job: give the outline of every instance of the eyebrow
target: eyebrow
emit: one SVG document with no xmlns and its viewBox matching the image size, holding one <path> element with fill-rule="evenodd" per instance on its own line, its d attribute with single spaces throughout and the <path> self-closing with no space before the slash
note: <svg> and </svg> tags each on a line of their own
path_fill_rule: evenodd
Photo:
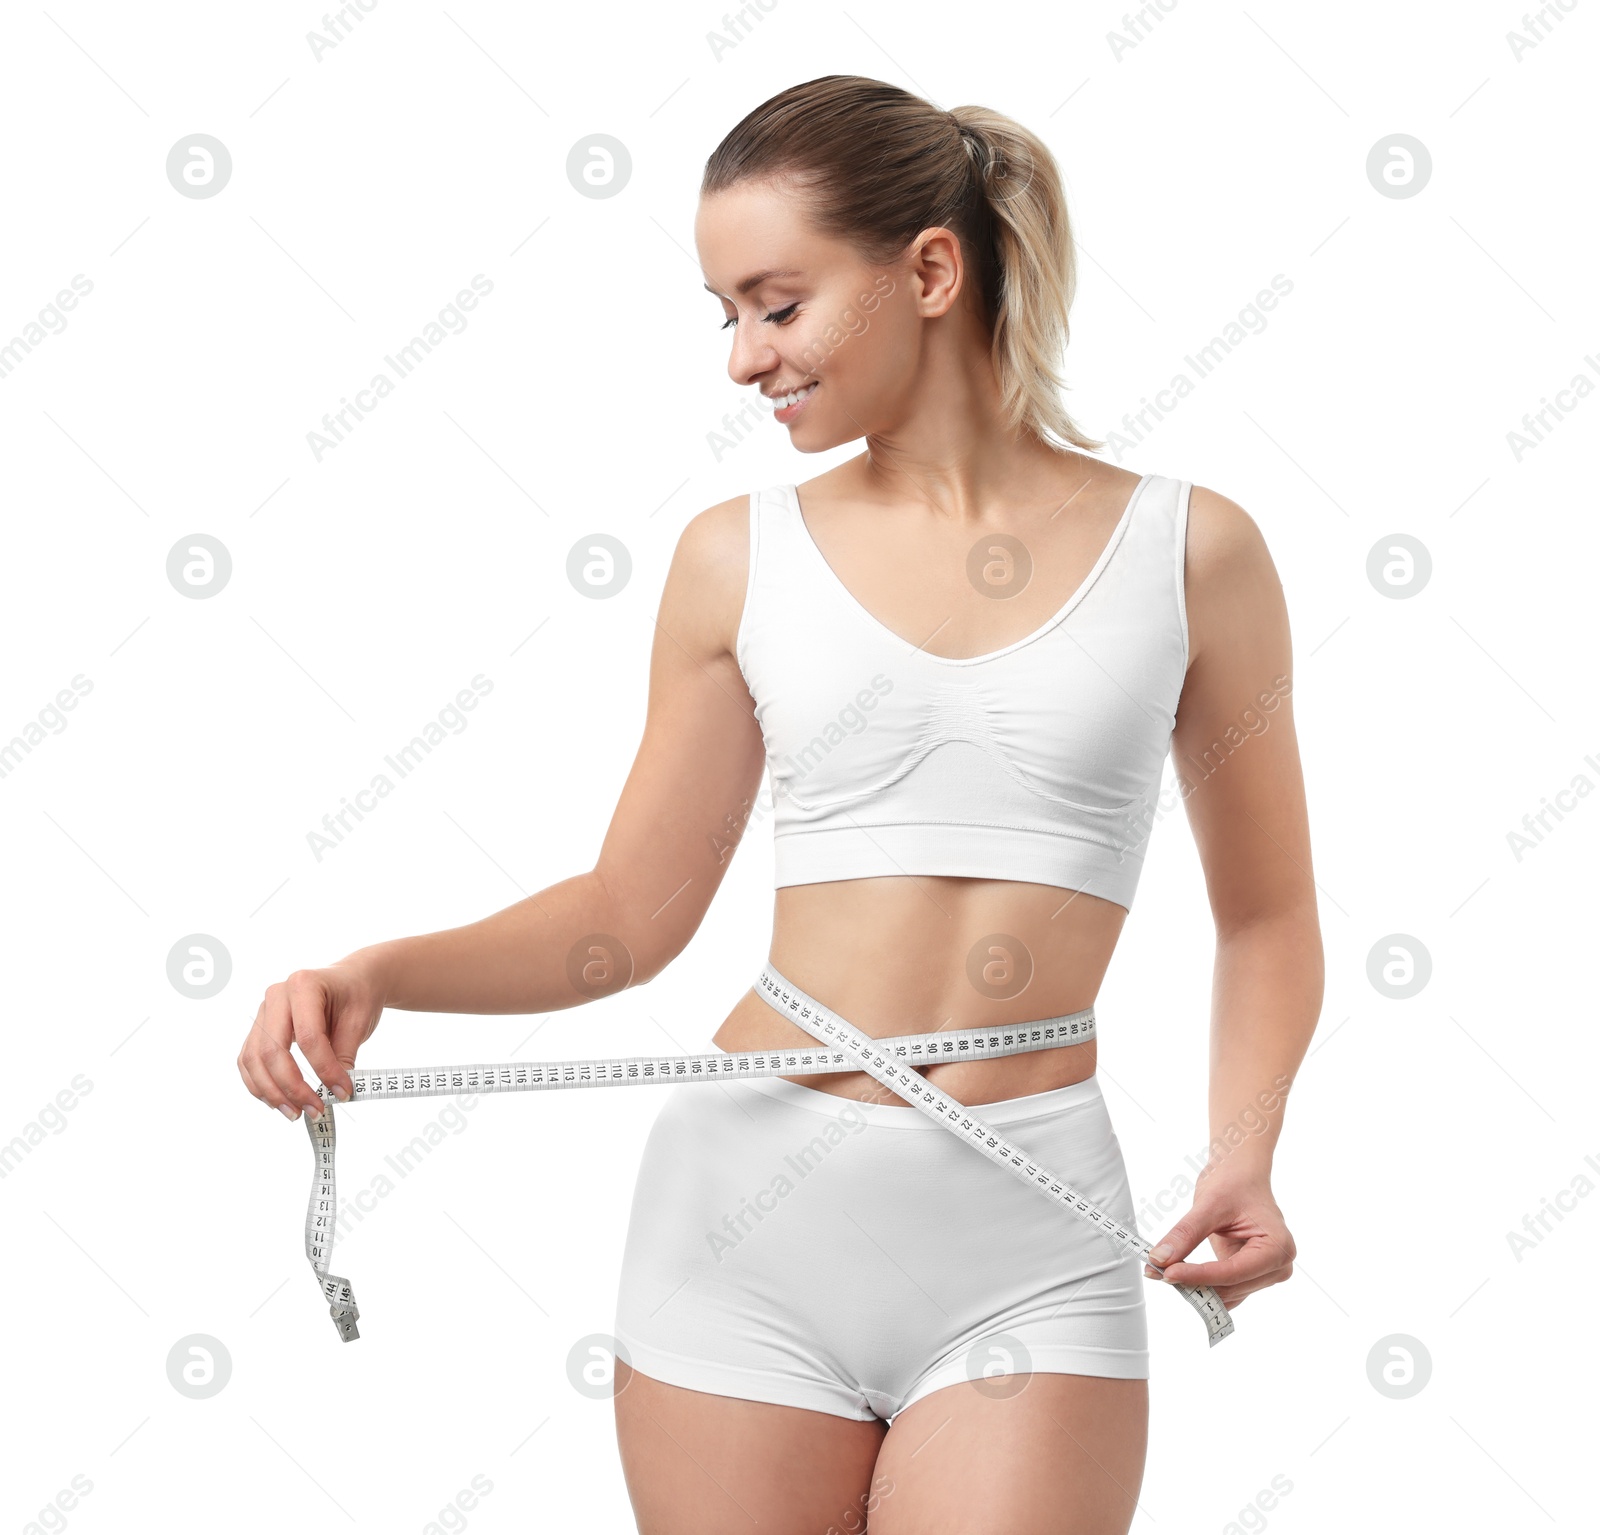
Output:
<svg viewBox="0 0 1600 1535">
<path fill-rule="evenodd" d="M 804 275 L 797 269 L 768 269 L 747 277 L 737 284 L 735 291 L 742 295 L 770 279 L 800 276 Z M 703 284 L 706 290 L 716 296 L 721 296 L 708 284 Z"/>
</svg>

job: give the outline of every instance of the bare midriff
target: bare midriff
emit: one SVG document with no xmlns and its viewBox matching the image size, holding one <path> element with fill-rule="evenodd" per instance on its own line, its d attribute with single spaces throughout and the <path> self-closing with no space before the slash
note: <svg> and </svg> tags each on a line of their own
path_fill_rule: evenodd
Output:
<svg viewBox="0 0 1600 1535">
<path fill-rule="evenodd" d="M 1075 1013 L 1093 1005 L 1127 913 L 1121 905 L 1084 893 L 1036 883 L 940 876 L 897 876 L 778 887 L 770 962 L 782 976 L 862 1032 L 875 1038 L 965 1028 L 989 1028 Z M 1096 1071 L 1096 1043 L 1089 1042 L 988 1060 L 944 1063 L 922 1068 L 926 1079 L 965 1104 L 978 1104 L 1044 1092 L 1086 1079 Z M 743 995 L 713 1036 L 714 1044 L 730 1052 L 814 1044 L 813 1037 L 781 1015 L 753 989 Z M 785 1078 L 807 1088 L 873 1102 L 905 1102 L 864 1071 Z"/>
</svg>

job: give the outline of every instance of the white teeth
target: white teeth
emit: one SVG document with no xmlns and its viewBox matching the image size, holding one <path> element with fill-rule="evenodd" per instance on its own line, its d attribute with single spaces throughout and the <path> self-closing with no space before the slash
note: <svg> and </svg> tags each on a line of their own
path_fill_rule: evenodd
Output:
<svg viewBox="0 0 1600 1535">
<path fill-rule="evenodd" d="M 801 389 L 776 398 L 775 403 L 775 409 L 788 408 L 809 395 L 818 385 L 814 382 Z"/>
</svg>

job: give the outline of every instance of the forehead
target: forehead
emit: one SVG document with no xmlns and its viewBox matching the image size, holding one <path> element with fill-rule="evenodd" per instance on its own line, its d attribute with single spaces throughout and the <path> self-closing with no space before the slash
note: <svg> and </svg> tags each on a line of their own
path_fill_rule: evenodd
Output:
<svg viewBox="0 0 1600 1535">
<path fill-rule="evenodd" d="M 853 257 L 849 246 L 815 231 L 806 217 L 801 200 L 794 192 L 771 182 L 750 181 L 701 197 L 695 220 L 695 240 L 707 289 L 731 297 L 753 291 L 765 281 L 818 276 L 823 269 Z"/>
</svg>

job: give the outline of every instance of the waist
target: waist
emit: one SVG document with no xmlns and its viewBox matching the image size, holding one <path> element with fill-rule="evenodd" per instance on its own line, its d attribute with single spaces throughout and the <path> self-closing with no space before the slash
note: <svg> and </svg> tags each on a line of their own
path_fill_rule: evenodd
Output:
<svg viewBox="0 0 1600 1535">
<path fill-rule="evenodd" d="M 863 1073 L 846 1073 L 838 1079 L 861 1077 L 874 1091 L 852 1092 L 818 1086 L 836 1080 L 830 1075 L 755 1078 L 737 1084 L 741 1087 L 841 1122 L 850 1123 L 853 1116 L 865 1113 L 868 1125 L 889 1129 L 947 1134 L 943 1127 Z M 995 1126 L 1018 1124 L 1066 1108 L 1104 1100 L 1095 1071 L 1054 1086 L 990 1083 L 993 1093 L 959 1091 L 960 1078 L 950 1075 L 962 1067 L 941 1065 L 924 1071 L 929 1080 L 968 1106 L 984 1105 L 983 1119 Z M 963 1063 L 969 1068 L 988 1068 L 991 1072 L 1026 1057 L 1009 1057 L 989 1062 Z M 1092 1042 L 1077 1049 L 1093 1049 Z"/>
<path fill-rule="evenodd" d="M 1079 890 L 1037 882 L 939 875 L 862 878 L 782 886 L 775 895 L 771 961 L 777 970 L 872 1036 L 957 1024 L 984 1027 L 1076 1011 L 1093 1005 L 1126 918 L 1126 908 Z"/>
<path fill-rule="evenodd" d="M 950 1006 L 932 1006 L 922 999 L 938 995 L 928 984 L 929 976 L 870 961 L 871 947 L 851 946 L 857 962 L 816 975 L 811 967 L 782 953 L 777 943 L 763 975 L 809 999 L 860 1034 L 876 1040 L 982 1031 L 1011 1052 L 980 1059 L 981 1051 L 938 1060 L 938 1048 L 894 1052 L 931 1083 L 967 1104 L 989 1103 L 1047 1093 L 1092 1079 L 1096 1066 L 1091 997 L 1080 1006 L 1044 1000 L 1085 986 L 1081 977 L 1064 988 L 1062 975 L 1052 984 L 1039 982 L 1004 934 L 990 934 Z M 817 1036 L 794 1021 L 772 991 L 759 981 L 743 994 L 713 1036 L 712 1044 L 728 1052 L 803 1047 L 817 1044 Z M 896 1096 L 864 1070 L 767 1079 L 793 1085 L 799 1090 L 882 1103 L 896 1102 Z"/>
</svg>

